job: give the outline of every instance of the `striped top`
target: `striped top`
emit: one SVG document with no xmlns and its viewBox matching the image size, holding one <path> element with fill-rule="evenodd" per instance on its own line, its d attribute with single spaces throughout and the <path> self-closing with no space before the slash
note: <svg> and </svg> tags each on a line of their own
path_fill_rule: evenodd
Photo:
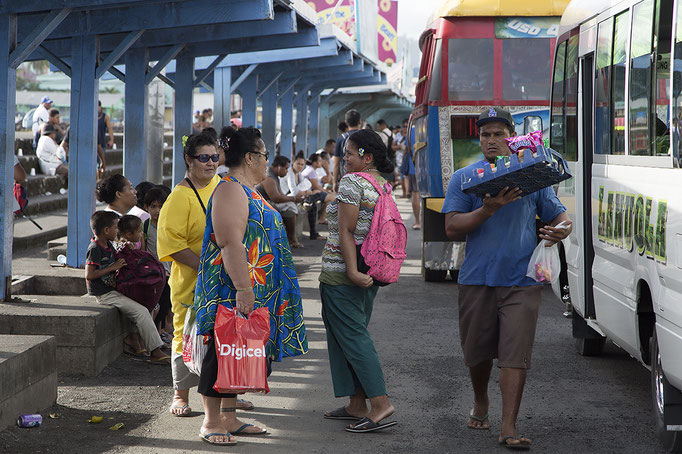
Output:
<svg viewBox="0 0 682 454">
<path fill-rule="evenodd" d="M 370 229 L 375 207 L 379 197 L 378 193 L 366 179 L 352 173 L 344 176 L 339 183 L 338 193 L 334 202 L 330 203 L 327 208 L 327 216 L 329 235 L 322 254 L 322 270 L 318 281 L 331 285 L 354 285 L 347 276 L 345 263 L 341 251 L 339 238 L 338 203 L 342 202 L 359 207 L 358 221 L 354 233 L 355 244 L 362 244 Z M 382 177 L 373 175 L 382 187 L 386 182 Z"/>
</svg>

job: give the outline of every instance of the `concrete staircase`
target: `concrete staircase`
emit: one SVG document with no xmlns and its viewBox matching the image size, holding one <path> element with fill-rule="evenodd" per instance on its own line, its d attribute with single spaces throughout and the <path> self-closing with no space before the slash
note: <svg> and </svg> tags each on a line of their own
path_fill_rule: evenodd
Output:
<svg viewBox="0 0 682 454">
<path fill-rule="evenodd" d="M 15 143 L 15 152 L 21 149 L 23 155 L 18 158 L 27 173 L 27 180 L 24 184 L 29 202 L 24 211 L 28 215 L 35 219 L 45 230 L 40 231 L 27 220 L 19 218 L 15 219 L 15 239 L 14 250 L 19 250 L 35 246 L 66 235 L 66 215 L 68 196 L 68 191 L 65 176 L 51 176 L 42 174 L 30 139 L 17 139 Z M 123 134 L 115 134 L 114 139 L 116 149 L 105 150 L 105 155 L 107 167 L 104 173 L 105 177 L 118 173 L 123 173 Z M 163 183 L 170 186 L 172 179 L 172 134 L 167 134 L 163 139 L 168 145 L 163 150 Z M 35 236 L 26 234 L 21 224 L 25 224 L 29 231 L 34 231 Z M 54 225 L 57 218 L 62 220 L 63 224 L 59 225 Z M 48 224 L 50 228 L 45 228 L 44 224 Z"/>
</svg>

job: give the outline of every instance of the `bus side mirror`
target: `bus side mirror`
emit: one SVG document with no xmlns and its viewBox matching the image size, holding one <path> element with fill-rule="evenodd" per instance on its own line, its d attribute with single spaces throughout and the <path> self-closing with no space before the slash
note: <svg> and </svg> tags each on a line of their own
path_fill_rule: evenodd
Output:
<svg viewBox="0 0 682 454">
<path fill-rule="evenodd" d="M 524 118 L 524 132 L 523 130 L 524 135 L 533 132 L 539 131 L 543 132 L 543 124 L 541 116 L 533 116 L 529 115 Z"/>
</svg>

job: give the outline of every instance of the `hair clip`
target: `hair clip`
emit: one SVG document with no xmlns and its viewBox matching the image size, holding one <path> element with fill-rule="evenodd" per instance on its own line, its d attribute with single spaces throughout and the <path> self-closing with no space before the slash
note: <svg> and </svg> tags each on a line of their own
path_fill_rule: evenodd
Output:
<svg viewBox="0 0 682 454">
<path fill-rule="evenodd" d="M 189 137 L 187 135 L 183 135 L 182 137 L 182 141 L 183 147 L 186 147 L 187 143 Z"/>
<path fill-rule="evenodd" d="M 358 150 L 359 156 L 363 157 L 365 152 L 364 148 L 358 148 Z"/>
<path fill-rule="evenodd" d="M 230 138 L 226 138 L 220 137 L 218 143 L 219 147 L 223 149 L 226 153 L 229 149 L 229 144 Z"/>
</svg>

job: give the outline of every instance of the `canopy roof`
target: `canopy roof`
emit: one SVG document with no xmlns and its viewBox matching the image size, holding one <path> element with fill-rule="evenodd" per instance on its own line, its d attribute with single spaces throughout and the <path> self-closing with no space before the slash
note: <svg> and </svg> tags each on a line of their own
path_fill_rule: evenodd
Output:
<svg viewBox="0 0 682 454">
<path fill-rule="evenodd" d="M 571 0 L 447 0 L 434 14 L 430 19 L 429 24 L 441 17 L 493 16 L 561 16 Z"/>
</svg>

